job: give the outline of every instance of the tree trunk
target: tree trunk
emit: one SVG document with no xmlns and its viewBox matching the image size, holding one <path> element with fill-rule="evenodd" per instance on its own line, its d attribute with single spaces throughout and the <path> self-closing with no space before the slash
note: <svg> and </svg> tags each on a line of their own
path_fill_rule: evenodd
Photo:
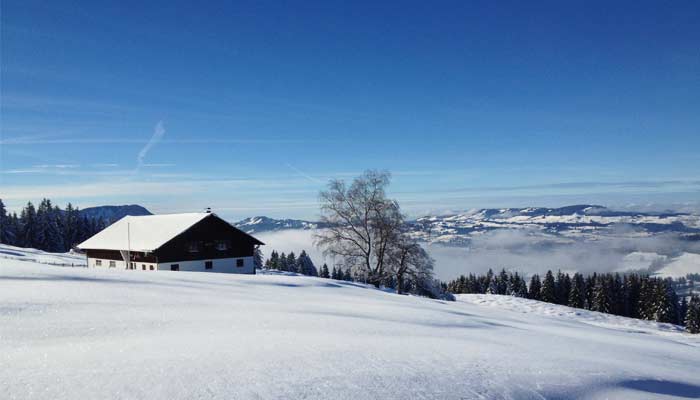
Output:
<svg viewBox="0 0 700 400">
<path fill-rule="evenodd" d="M 403 294 L 403 274 L 399 274 L 397 275 L 397 279 L 396 286 L 397 294 Z"/>
</svg>

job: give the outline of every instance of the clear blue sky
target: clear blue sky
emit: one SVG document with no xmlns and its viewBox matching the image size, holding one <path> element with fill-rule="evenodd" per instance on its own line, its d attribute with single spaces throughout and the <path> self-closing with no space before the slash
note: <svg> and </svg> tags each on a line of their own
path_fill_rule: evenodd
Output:
<svg viewBox="0 0 700 400">
<path fill-rule="evenodd" d="M 139 203 L 157 212 L 193 211 L 209 206 L 228 218 L 261 215 L 313 218 L 317 213 L 317 192 L 329 178 L 349 178 L 368 168 L 390 169 L 394 176 L 391 192 L 410 214 L 480 207 L 600 203 L 612 206 L 699 204 L 700 190 L 700 2 L 519 1 L 359 2 L 185 2 L 19 1 L 2 1 L 2 119 L 0 195 L 12 209 L 47 195 L 62 205 L 69 201 L 82 207 L 101 204 Z"/>
</svg>

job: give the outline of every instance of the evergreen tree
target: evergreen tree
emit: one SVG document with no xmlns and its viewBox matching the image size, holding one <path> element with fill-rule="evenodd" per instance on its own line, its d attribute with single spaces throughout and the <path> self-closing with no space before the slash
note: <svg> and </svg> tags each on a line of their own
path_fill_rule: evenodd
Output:
<svg viewBox="0 0 700 400">
<path fill-rule="evenodd" d="M 516 291 L 518 283 L 516 280 L 514 275 L 509 275 L 507 279 L 506 294 L 510 296 L 515 296 Z"/>
<path fill-rule="evenodd" d="M 311 259 L 305 251 L 303 249 L 297 260 L 297 265 L 298 267 L 296 271 L 304 275 L 311 276 L 318 276 L 318 271 Z"/>
<path fill-rule="evenodd" d="M 656 297 L 654 281 L 650 277 L 645 277 L 641 280 L 639 302 L 637 307 L 640 319 L 650 320 L 654 320 L 655 316 L 655 295 Z"/>
<path fill-rule="evenodd" d="M 289 271 L 289 268 L 287 262 L 288 259 L 284 252 L 282 252 L 279 256 L 279 268 L 277 268 L 281 271 Z"/>
<path fill-rule="evenodd" d="M 559 269 L 555 275 L 555 292 L 556 302 L 557 304 L 561 304 L 563 294 L 562 292 L 563 286 L 562 284 L 564 273 L 560 270 Z"/>
<path fill-rule="evenodd" d="M 572 278 L 567 274 L 559 272 L 556 276 L 549 270 L 542 283 L 536 274 L 531 277 L 529 289 L 518 273 L 500 273 L 495 276 L 489 273 L 478 276 L 470 273 L 468 277 L 463 275 L 447 284 L 439 285 L 452 293 L 484 293 L 499 294 L 501 282 L 506 282 L 506 294 L 514 296 L 526 296 L 543 301 L 558 302 L 560 297 L 568 292 L 567 305 L 579 308 L 584 307 L 600 312 L 624 315 L 637 315 L 645 319 L 674 323 L 680 323 L 688 308 L 685 301 L 680 302 L 674 288 L 683 284 L 682 278 L 675 281 L 669 278 L 665 280 L 636 275 L 605 274 L 599 275 L 595 273 L 586 277 L 579 273 L 575 273 Z M 412 282 L 411 293 L 416 293 L 416 283 Z M 485 282 L 490 282 L 484 290 Z"/>
<path fill-rule="evenodd" d="M 540 294 L 542 286 L 539 275 L 537 274 L 533 274 L 530 280 L 528 291 L 528 298 L 535 300 L 540 300 Z"/>
<path fill-rule="evenodd" d="M 693 295 L 688 303 L 688 307 L 685 318 L 685 322 L 686 330 L 690 333 L 696 334 L 700 333 L 700 299 L 697 295 Z"/>
<path fill-rule="evenodd" d="M 666 281 L 656 278 L 647 278 L 643 282 L 640 297 L 640 316 L 644 319 L 662 322 L 668 322 L 672 323 L 677 320 L 677 304 L 673 304 L 674 300 L 675 294 L 670 286 Z"/>
<path fill-rule="evenodd" d="M 341 280 L 340 279 L 338 275 L 338 269 L 334 266 L 332 269 L 331 275 L 331 279 L 337 280 Z"/>
<path fill-rule="evenodd" d="M 295 256 L 294 252 L 291 252 L 287 255 L 286 260 L 286 265 L 287 269 L 286 270 L 290 272 L 298 272 L 298 268 L 296 256 Z"/>
<path fill-rule="evenodd" d="M 11 235 L 8 228 L 9 228 L 7 212 L 6 213 L 5 205 L 0 198 L 0 243 L 9 244 Z"/>
<path fill-rule="evenodd" d="M 499 294 L 503 295 L 507 294 L 508 290 L 508 284 L 509 278 L 508 274 L 505 269 L 502 269 L 496 279 L 496 293 L 494 294 Z"/>
<path fill-rule="evenodd" d="M 568 302 L 569 294 L 571 290 L 571 283 L 570 276 L 561 272 L 561 270 L 559 270 L 556 277 L 555 284 L 556 300 L 557 304 L 566 305 Z"/>
<path fill-rule="evenodd" d="M 341 275 L 340 279 L 347 281 L 354 281 L 351 271 L 350 267 L 347 267 L 344 273 L 343 273 L 341 269 L 339 267 L 339 275 Z"/>
<path fill-rule="evenodd" d="M 611 313 L 618 315 L 623 315 L 625 311 L 625 304 L 624 288 L 623 284 L 622 279 L 619 273 L 615 273 L 614 277 L 610 278 L 609 283 L 611 286 L 611 298 L 612 306 Z"/>
<path fill-rule="evenodd" d="M 670 283 L 668 280 L 660 280 L 657 285 L 656 296 L 656 314 L 654 320 L 659 322 L 674 323 L 678 323 L 678 301 L 677 296 Z"/>
<path fill-rule="evenodd" d="M 499 282 L 498 284 L 499 277 L 494 277 L 496 278 L 491 279 L 488 287 L 486 291 L 487 294 L 499 294 Z"/>
<path fill-rule="evenodd" d="M 5 231 L 7 243 L 14 246 L 19 246 L 19 237 L 21 229 L 20 226 L 20 221 L 16 213 L 12 213 L 12 215 L 8 215 L 5 222 Z"/>
<path fill-rule="evenodd" d="M 321 269 L 320 276 L 320 277 L 325 278 L 330 278 L 331 276 L 328 267 L 326 263 L 324 263 Z"/>
<path fill-rule="evenodd" d="M 46 250 L 50 247 L 49 241 L 50 239 L 49 231 L 50 221 L 50 212 L 51 206 L 49 202 L 47 205 L 47 199 L 43 198 L 36 210 L 36 213 L 35 247 L 39 249 Z"/>
<path fill-rule="evenodd" d="M 523 276 L 519 276 L 516 273 L 516 277 L 519 281 L 518 289 L 516 291 L 516 296 L 519 297 L 526 298 L 528 295 L 528 290 L 526 282 Z"/>
<path fill-rule="evenodd" d="M 470 273 L 470 274 L 466 281 L 467 293 L 482 293 L 482 290 L 478 280 L 475 275 Z"/>
<path fill-rule="evenodd" d="M 640 280 L 638 275 L 633 274 L 625 277 L 623 281 L 624 299 L 624 303 L 625 311 L 623 315 L 633 318 L 639 318 L 639 307 L 638 309 L 640 294 Z"/>
<path fill-rule="evenodd" d="M 585 302 L 584 309 L 592 309 L 594 288 L 597 280 L 597 275 L 598 274 L 594 273 L 586 277 L 584 282 L 585 292 Z"/>
<path fill-rule="evenodd" d="M 492 269 L 489 268 L 485 277 L 483 277 L 481 284 L 482 289 L 483 293 L 487 293 L 488 292 L 492 282 L 494 278 L 494 274 L 492 270 Z"/>
<path fill-rule="evenodd" d="M 585 304 L 585 282 L 583 276 L 579 273 L 575 273 L 572 280 L 571 285 L 571 289 L 569 294 L 568 305 L 571 307 L 579 308 L 583 308 Z"/>
<path fill-rule="evenodd" d="M 280 268 L 280 258 L 279 253 L 275 250 L 273 250 L 266 264 L 267 268 L 272 269 L 279 270 Z"/>
<path fill-rule="evenodd" d="M 90 220 L 84 215 L 79 217 L 78 232 L 77 231 L 78 239 L 76 242 L 81 242 L 87 239 L 91 236 L 91 227 Z"/>
<path fill-rule="evenodd" d="M 255 247 L 254 254 L 254 263 L 255 269 L 261 269 L 263 266 L 263 255 L 261 250 L 259 247 Z"/>
<path fill-rule="evenodd" d="M 466 279 L 464 275 L 459 275 L 461 276 L 457 279 L 448 283 L 447 287 L 450 292 L 453 293 L 467 293 L 466 290 Z"/>
<path fill-rule="evenodd" d="M 20 222 L 21 228 L 19 240 L 17 245 L 21 247 L 35 248 L 37 247 L 36 236 L 37 225 L 36 216 L 36 210 L 34 206 L 31 202 L 28 202 L 26 207 L 22 211 L 20 217 Z"/>
<path fill-rule="evenodd" d="M 596 282 L 593 292 L 593 301 L 591 306 L 591 310 L 606 313 L 610 313 L 612 306 L 612 298 L 610 289 L 609 280 L 606 276 L 600 276 Z"/>
<path fill-rule="evenodd" d="M 66 207 L 65 212 L 62 217 L 62 221 L 63 243 L 64 250 L 70 250 L 74 245 L 78 244 L 79 236 L 79 210 L 73 207 L 71 203 L 68 203 Z"/>
<path fill-rule="evenodd" d="M 554 276 L 550 270 L 548 270 L 542 283 L 540 294 L 540 300 L 551 303 L 556 303 L 557 299 L 556 294 L 556 289 Z"/>
</svg>

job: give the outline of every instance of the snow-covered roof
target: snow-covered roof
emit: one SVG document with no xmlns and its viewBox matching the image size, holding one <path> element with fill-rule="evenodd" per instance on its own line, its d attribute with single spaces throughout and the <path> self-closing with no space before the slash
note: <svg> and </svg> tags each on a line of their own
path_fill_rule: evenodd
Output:
<svg viewBox="0 0 700 400">
<path fill-rule="evenodd" d="M 170 214 L 139 216 L 126 216 L 116 222 L 77 246 L 81 249 L 98 249 L 144 251 L 154 251 L 175 237 L 203 219 L 214 214 L 208 213 L 183 213 L 179 214 Z"/>
</svg>

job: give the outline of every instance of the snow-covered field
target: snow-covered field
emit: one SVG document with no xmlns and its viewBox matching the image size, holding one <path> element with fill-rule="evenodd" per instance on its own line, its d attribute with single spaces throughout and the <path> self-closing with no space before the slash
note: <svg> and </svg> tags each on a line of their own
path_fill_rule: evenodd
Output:
<svg viewBox="0 0 700 400">
<path fill-rule="evenodd" d="M 254 276 L 188 272 L 94 270 L 56 266 L 0 257 L 0 399 L 531 399 L 593 399 L 700 398 L 700 337 L 681 333 L 677 327 L 628 319 L 502 296 L 463 295 L 454 303 L 392 294 L 357 284 L 314 278 L 267 273 Z"/>
<path fill-rule="evenodd" d="M 85 255 L 81 254 L 67 253 L 51 253 L 36 249 L 17 247 L 4 244 L 0 244 L 0 266 L 4 258 L 5 259 L 16 259 L 28 261 L 32 261 L 37 263 L 64 266 L 74 266 L 78 267 L 87 265 Z"/>
<path fill-rule="evenodd" d="M 689 274 L 700 274 L 700 254 L 688 253 L 684 253 L 673 260 L 655 273 L 662 277 L 683 277 Z"/>
</svg>

